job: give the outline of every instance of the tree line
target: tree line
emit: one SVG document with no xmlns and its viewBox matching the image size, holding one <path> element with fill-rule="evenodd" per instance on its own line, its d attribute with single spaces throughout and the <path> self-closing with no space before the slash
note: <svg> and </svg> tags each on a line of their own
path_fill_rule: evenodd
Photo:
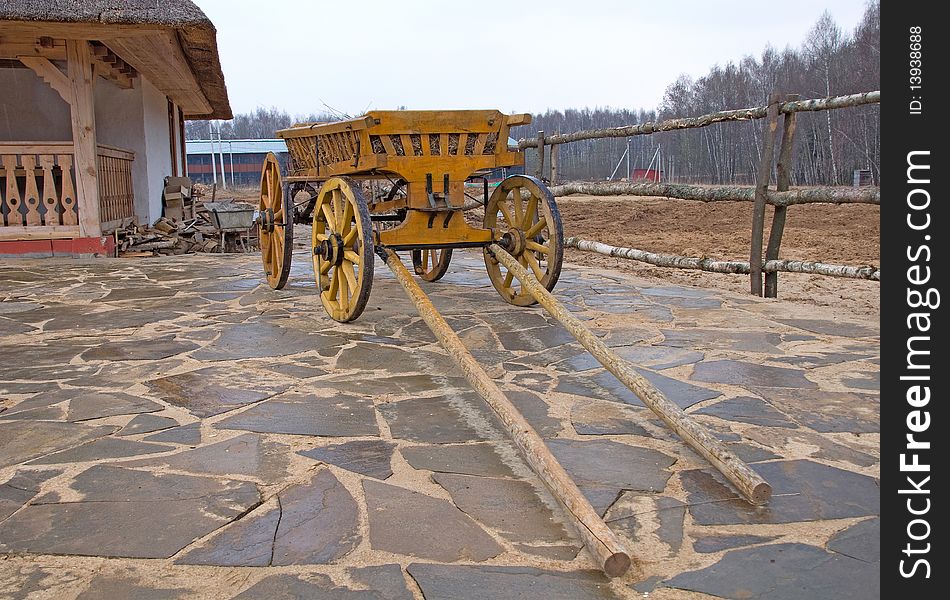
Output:
<svg viewBox="0 0 950 600">
<path fill-rule="evenodd" d="M 682 75 L 667 87 L 661 104 L 653 109 L 586 108 L 548 111 L 534 116 L 532 124 L 512 129 L 512 138 L 534 138 L 539 130 L 551 134 L 635 124 L 680 117 L 696 116 L 722 110 L 766 105 L 770 93 L 798 94 L 804 99 L 850 94 L 880 89 L 880 0 L 870 1 L 861 21 L 852 32 L 844 32 L 827 12 L 819 18 L 799 47 L 780 50 L 768 46 L 758 55 L 712 67 L 708 73 L 696 79 Z M 661 171 L 664 182 L 753 184 L 758 167 L 763 120 L 717 124 L 704 128 L 622 138 L 582 141 L 562 145 L 558 151 L 558 180 L 600 180 L 625 177 L 628 170 L 651 168 Z M 832 111 L 798 113 L 792 185 L 849 185 L 855 169 L 870 169 L 874 184 L 880 183 L 880 113 L 878 104 Z M 337 120 L 341 116 L 325 114 L 292 117 L 277 108 L 259 108 L 220 125 L 223 139 L 272 138 L 275 131 L 296 122 Z M 186 124 L 187 139 L 208 139 L 211 130 L 208 121 L 191 121 Z M 527 172 L 535 171 L 536 152 L 527 152 Z M 626 149 L 630 158 L 622 158 Z"/>
</svg>

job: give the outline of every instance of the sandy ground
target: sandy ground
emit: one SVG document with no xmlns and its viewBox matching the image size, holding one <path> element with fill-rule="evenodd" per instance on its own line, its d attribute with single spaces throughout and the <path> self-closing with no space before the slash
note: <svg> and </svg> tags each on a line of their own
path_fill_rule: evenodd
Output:
<svg viewBox="0 0 950 600">
<path fill-rule="evenodd" d="M 655 252 L 747 261 L 751 242 L 752 204 L 738 202 L 708 203 L 657 198 L 569 196 L 557 199 L 566 235 Z M 880 265 L 880 209 L 873 206 L 800 205 L 789 208 L 780 257 L 858 266 Z M 815 275 L 782 273 L 779 278 L 779 295 L 781 299 L 815 305 L 844 308 L 853 314 L 875 318 L 879 316 L 879 282 L 833 278 Z M 643 276 L 654 277 L 675 283 L 738 292 L 749 290 L 749 276 L 699 272 L 656 267 L 642 263 L 569 249 L 565 259 L 573 263 L 608 267 Z M 768 239 L 771 214 L 770 207 L 767 211 L 765 239 Z"/>
</svg>

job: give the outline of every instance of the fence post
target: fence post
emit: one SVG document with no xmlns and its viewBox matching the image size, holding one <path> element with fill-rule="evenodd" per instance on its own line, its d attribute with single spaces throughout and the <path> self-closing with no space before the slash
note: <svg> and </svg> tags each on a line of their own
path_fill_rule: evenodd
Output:
<svg viewBox="0 0 950 600">
<path fill-rule="evenodd" d="M 785 191 L 789 190 L 793 160 L 794 140 L 796 129 L 796 112 L 784 113 L 782 140 L 777 165 L 776 191 Z M 779 259 L 779 253 L 787 215 L 787 206 L 775 206 L 766 253 L 766 261 Z M 778 271 L 765 274 L 765 296 L 771 298 L 777 298 L 778 290 Z M 790 94 L 785 97 L 786 102 L 796 101 L 800 99 L 799 94 Z"/>
<path fill-rule="evenodd" d="M 543 174 L 544 162 L 544 131 L 538 131 L 537 137 L 538 163 L 535 175 L 537 179 L 541 180 Z"/>
<path fill-rule="evenodd" d="M 750 278 L 751 294 L 758 296 L 763 296 L 762 267 L 762 246 L 763 242 L 766 194 L 770 180 L 774 151 L 774 146 L 778 122 L 778 114 L 780 98 L 778 94 L 774 93 L 770 95 L 763 135 L 763 146 L 756 184 L 752 229 L 752 241 L 750 255 Z"/>
<path fill-rule="evenodd" d="M 558 153 L 559 145 L 553 144 L 551 147 L 550 152 L 551 174 L 550 178 L 549 185 L 553 187 L 557 184 L 558 166 L 557 162 L 558 160 Z"/>
</svg>

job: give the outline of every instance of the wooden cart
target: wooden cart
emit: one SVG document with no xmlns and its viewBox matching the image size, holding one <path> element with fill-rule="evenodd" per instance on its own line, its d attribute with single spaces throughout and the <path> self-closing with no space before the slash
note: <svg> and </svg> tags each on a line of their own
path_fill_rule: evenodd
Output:
<svg viewBox="0 0 950 600">
<path fill-rule="evenodd" d="M 285 140 L 290 154 L 289 175 L 283 181 L 276 156 L 268 155 L 262 172 L 260 206 L 261 247 L 267 282 L 277 290 L 286 284 L 291 264 L 294 223 L 312 223 L 312 245 L 315 277 L 323 306 L 330 317 L 343 323 L 354 320 L 363 312 L 372 286 L 375 249 L 410 250 L 416 275 L 433 282 L 446 273 L 454 248 L 482 247 L 491 283 L 507 302 L 524 307 L 536 302 L 522 285 L 486 248 L 496 242 L 519 260 L 550 291 L 559 277 L 563 254 L 562 226 L 555 200 L 545 185 L 533 177 L 515 174 L 502 180 L 490 195 L 486 174 L 497 168 L 524 166 L 524 154 L 508 148 L 509 127 L 530 123 L 530 115 L 505 115 L 497 111 L 373 111 L 360 118 L 331 123 L 303 123 L 276 133 Z M 483 207 L 485 212 L 480 226 L 472 226 L 464 217 L 464 212 Z M 466 183 L 482 182 L 482 200 L 466 194 Z"/>
</svg>

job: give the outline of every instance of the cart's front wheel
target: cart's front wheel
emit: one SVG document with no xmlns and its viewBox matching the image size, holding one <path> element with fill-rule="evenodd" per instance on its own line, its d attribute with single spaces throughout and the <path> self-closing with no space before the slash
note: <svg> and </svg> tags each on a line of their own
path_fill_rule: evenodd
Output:
<svg viewBox="0 0 950 600">
<path fill-rule="evenodd" d="M 495 239 L 526 268 L 550 291 L 556 284 L 560 274 L 564 251 L 562 223 L 555 200 L 549 189 L 537 178 L 521 175 L 512 175 L 503 180 L 493 192 L 485 209 L 484 226 L 495 230 Z M 484 252 L 486 267 L 493 286 L 506 301 L 517 306 L 528 306 L 536 303 L 534 297 L 520 286 L 520 282 L 492 256 L 486 247 Z"/>
<path fill-rule="evenodd" d="M 329 179 L 319 190 L 313 212 L 312 244 L 315 277 L 321 301 L 328 315 L 336 321 L 349 322 L 358 318 L 365 308 L 372 287 L 374 268 L 374 252 L 370 214 L 366 203 L 357 186 L 346 179 L 337 177 Z"/>
<path fill-rule="evenodd" d="M 451 262 L 452 252 L 452 248 L 426 248 L 428 249 L 413 250 L 410 252 L 415 274 L 425 281 L 434 282 L 442 278 L 446 273 Z"/>
<path fill-rule="evenodd" d="M 279 162 L 273 153 L 268 153 L 264 162 L 261 179 L 259 207 L 259 233 L 263 265 L 268 284 L 274 289 L 282 289 L 287 281 L 291 267 L 293 238 L 293 224 L 291 199 L 284 195 L 282 187 Z"/>
</svg>

